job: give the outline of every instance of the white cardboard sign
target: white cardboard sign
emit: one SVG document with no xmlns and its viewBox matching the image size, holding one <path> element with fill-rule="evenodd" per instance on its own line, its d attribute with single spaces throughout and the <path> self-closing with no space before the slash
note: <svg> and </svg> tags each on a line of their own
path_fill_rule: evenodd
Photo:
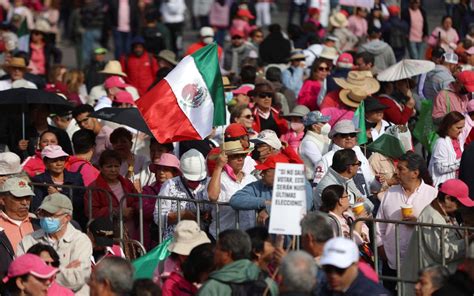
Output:
<svg viewBox="0 0 474 296">
<path fill-rule="evenodd" d="M 374 6 L 374 0 L 340 0 L 339 3 L 341 5 L 350 6 L 367 8 L 368 9 L 372 9 Z"/>
<path fill-rule="evenodd" d="M 275 176 L 272 195 L 272 199 L 269 229 L 270 233 L 278 234 L 301 235 L 300 221 L 306 213 L 305 173 L 303 164 L 276 163 Z"/>
</svg>

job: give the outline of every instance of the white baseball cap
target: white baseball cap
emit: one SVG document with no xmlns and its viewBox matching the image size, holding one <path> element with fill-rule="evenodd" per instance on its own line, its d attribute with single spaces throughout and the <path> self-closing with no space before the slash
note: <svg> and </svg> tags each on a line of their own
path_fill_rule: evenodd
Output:
<svg viewBox="0 0 474 296">
<path fill-rule="evenodd" d="M 331 239 L 325 244 L 320 262 L 321 266 L 329 265 L 344 269 L 348 268 L 352 264 L 359 261 L 359 251 L 357 246 L 354 241 L 348 239 L 343 237 L 337 237 Z"/>
<path fill-rule="evenodd" d="M 210 27 L 202 27 L 200 30 L 200 36 L 203 37 L 214 37 L 214 30 Z"/>
<path fill-rule="evenodd" d="M 190 149 L 181 156 L 180 163 L 180 168 L 183 175 L 187 180 L 192 181 L 201 181 L 207 177 L 207 169 L 206 162 L 203 155 L 199 151 L 195 149 Z"/>
<path fill-rule="evenodd" d="M 269 129 L 261 131 L 258 135 L 257 138 L 249 140 L 255 144 L 264 143 L 269 145 L 273 148 L 279 151 L 282 147 L 281 141 L 279 139 L 277 135 L 273 130 L 267 130 Z"/>
<path fill-rule="evenodd" d="M 9 193 L 16 197 L 33 196 L 35 195 L 31 188 L 28 184 L 28 180 L 27 180 L 23 178 L 14 177 L 12 178 L 7 179 L 4 183 L 0 188 L 0 192 L 11 192 Z"/>
<path fill-rule="evenodd" d="M 6 175 L 17 174 L 21 172 L 22 170 L 20 157 L 16 154 L 11 152 L 2 152 L 4 153 L 0 153 L 0 175 Z"/>
<path fill-rule="evenodd" d="M 443 54 L 444 60 L 447 63 L 454 64 L 458 64 L 458 56 L 454 53 L 450 52 Z"/>
</svg>

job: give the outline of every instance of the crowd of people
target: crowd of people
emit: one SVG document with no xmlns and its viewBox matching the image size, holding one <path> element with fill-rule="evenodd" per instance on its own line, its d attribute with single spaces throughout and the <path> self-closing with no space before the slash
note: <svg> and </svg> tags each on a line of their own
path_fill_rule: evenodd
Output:
<svg viewBox="0 0 474 296">
<path fill-rule="evenodd" d="M 272 1 L 193 0 L 192 25 L 199 33 L 195 40 L 182 40 L 188 11 L 184 0 L 150 1 L 111 1 L 0 0 L 0 49 L 3 60 L 0 91 L 36 89 L 36 94 L 55 93 L 64 98 L 64 104 L 41 103 L 24 105 L 21 110 L 12 104 L 0 109 L 0 276 L 0 295 L 396 295 L 474 295 L 474 248 L 472 228 L 474 224 L 474 129 L 474 13 L 471 1 L 446 1 L 447 14 L 434 29 L 428 26 L 429 1 L 375 1 L 371 8 L 341 6 L 335 1 L 290 1 L 286 28 L 272 21 Z M 191 54 L 216 41 L 226 108 L 226 126 L 216 126 L 206 138 L 162 144 L 144 130 L 96 118 L 95 112 L 109 107 L 135 109 L 137 100 L 165 78 L 184 56 Z M 300 221 L 301 237 L 268 233 L 270 219 L 287 219 L 271 216 L 277 163 L 304 165 L 305 217 Z M 153 262 L 154 272 L 145 279 L 136 279 L 133 260 L 144 254 L 132 241 L 138 241 L 145 251 L 166 250 L 166 254 Z M 61 65 L 62 55 L 58 45 L 69 41 L 75 45 L 77 69 Z M 110 47 L 114 57 L 108 61 Z"/>
</svg>

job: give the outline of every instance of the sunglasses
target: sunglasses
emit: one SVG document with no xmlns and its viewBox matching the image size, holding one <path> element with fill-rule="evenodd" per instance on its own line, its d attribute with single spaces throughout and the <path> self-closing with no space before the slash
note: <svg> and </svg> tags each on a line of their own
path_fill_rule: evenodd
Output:
<svg viewBox="0 0 474 296">
<path fill-rule="evenodd" d="M 344 269 L 329 265 L 325 265 L 324 267 L 323 265 L 323 269 L 326 273 L 327 274 L 335 273 L 339 275 L 341 275 L 345 273 L 346 269 Z"/>
<path fill-rule="evenodd" d="M 259 93 L 257 96 L 260 98 L 271 98 L 273 97 L 273 93 L 269 92 L 261 92 L 263 93 Z"/>
<path fill-rule="evenodd" d="M 337 136 L 344 139 L 351 138 L 355 138 L 357 135 L 357 133 L 350 133 L 346 134 L 337 134 Z"/>
<path fill-rule="evenodd" d="M 59 267 L 60 263 L 57 261 L 43 261 L 47 264 L 45 265 L 51 266 L 56 268 Z"/>
<path fill-rule="evenodd" d="M 247 119 L 252 119 L 253 117 L 253 115 L 249 114 L 251 115 L 246 115 L 240 117 Z"/>
<path fill-rule="evenodd" d="M 232 40 L 236 40 L 241 39 L 244 37 L 238 36 L 232 36 Z"/>
<path fill-rule="evenodd" d="M 318 69 L 317 70 L 321 72 L 325 71 L 326 72 L 327 72 L 331 69 L 328 67 L 318 67 Z"/>
</svg>

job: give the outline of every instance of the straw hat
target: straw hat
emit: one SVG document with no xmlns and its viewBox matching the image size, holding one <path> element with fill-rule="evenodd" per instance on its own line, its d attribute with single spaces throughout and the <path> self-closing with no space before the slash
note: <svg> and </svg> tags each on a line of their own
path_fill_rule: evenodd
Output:
<svg viewBox="0 0 474 296">
<path fill-rule="evenodd" d="M 104 70 L 98 72 L 100 73 L 112 75 L 116 75 L 124 77 L 127 77 L 127 74 L 122 71 L 122 68 L 120 62 L 116 60 L 112 60 L 108 62 L 105 67 Z"/>
<path fill-rule="evenodd" d="M 380 84 L 376 79 L 368 77 L 366 73 L 363 73 L 359 71 L 352 71 L 348 73 L 347 78 L 334 78 L 335 83 L 341 87 L 341 88 L 346 89 L 363 88 L 366 93 L 370 95 L 377 92 L 380 88 Z"/>
<path fill-rule="evenodd" d="M 51 31 L 51 27 L 48 21 L 44 19 L 38 19 L 35 23 L 35 25 L 33 31 L 37 31 L 39 32 L 46 33 Z"/>
<path fill-rule="evenodd" d="M 347 26 L 348 24 L 348 20 L 346 16 L 342 13 L 341 12 L 337 12 L 337 13 L 331 15 L 329 19 L 330 24 L 334 27 L 338 28 L 342 28 Z"/>
<path fill-rule="evenodd" d="M 10 59 L 11 60 L 2 66 L 5 68 L 20 68 L 28 71 L 30 70 L 27 66 L 25 60 L 25 59 L 18 57 L 14 57 Z"/>
<path fill-rule="evenodd" d="M 222 80 L 224 89 L 226 91 L 230 91 L 237 88 L 236 86 L 231 84 L 230 79 L 226 76 L 222 76 Z"/>
<path fill-rule="evenodd" d="M 176 59 L 176 54 L 173 52 L 169 50 L 161 50 L 156 58 L 161 59 L 173 65 L 177 65 L 178 63 L 178 61 Z"/>
<path fill-rule="evenodd" d="M 224 145 L 224 150 L 227 156 L 228 155 L 247 154 L 251 152 L 254 149 L 250 147 L 246 149 L 243 148 L 241 143 L 238 139 L 237 141 L 232 141 L 224 142 L 223 147 Z"/>
<path fill-rule="evenodd" d="M 339 97 L 342 102 L 346 105 L 353 108 L 357 108 L 362 101 L 369 95 L 364 89 L 357 88 L 354 88 L 350 89 L 344 89 L 339 92 Z"/>
<path fill-rule="evenodd" d="M 320 55 L 318 56 L 321 58 L 327 59 L 333 61 L 337 59 L 338 58 L 338 54 L 337 50 L 333 47 L 324 46 Z"/>
</svg>

